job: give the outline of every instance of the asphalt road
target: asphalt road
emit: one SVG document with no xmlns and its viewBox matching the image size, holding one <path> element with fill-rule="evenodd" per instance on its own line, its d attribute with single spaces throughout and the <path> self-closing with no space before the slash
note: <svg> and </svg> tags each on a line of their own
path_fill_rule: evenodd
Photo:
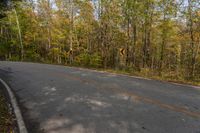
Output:
<svg viewBox="0 0 200 133">
<path fill-rule="evenodd" d="M 158 81 L 107 73 L 93 71 L 85 69 L 73 68 L 63 66 L 36 64 L 32 63 L 0 62 L 0 77 L 6 81 L 12 89 L 17 97 L 28 129 L 30 133 L 113 133 L 200 133 L 200 88 L 196 87 L 180 85 Z"/>
</svg>

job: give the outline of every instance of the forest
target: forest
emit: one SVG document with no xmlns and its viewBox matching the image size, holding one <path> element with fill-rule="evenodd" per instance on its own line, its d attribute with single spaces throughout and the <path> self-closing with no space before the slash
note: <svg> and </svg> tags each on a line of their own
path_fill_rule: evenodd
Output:
<svg viewBox="0 0 200 133">
<path fill-rule="evenodd" d="M 174 81 L 194 83 L 200 83 L 200 4 L 199 0 L 27 0 L 23 1 L 14 1 L 8 2 L 5 10 L 0 7 L 0 60 L 38 62 L 42 63 L 59 64 L 109 70 L 117 71 L 145 77 L 149 77 Z"/>
</svg>

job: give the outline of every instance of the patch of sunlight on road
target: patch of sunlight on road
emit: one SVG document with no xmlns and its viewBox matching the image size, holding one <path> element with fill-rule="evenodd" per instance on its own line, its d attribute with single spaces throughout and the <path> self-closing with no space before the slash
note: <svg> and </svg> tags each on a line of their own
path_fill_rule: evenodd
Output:
<svg viewBox="0 0 200 133">
<path fill-rule="evenodd" d="M 120 125 L 114 122 L 112 122 L 110 123 L 110 127 L 115 128 L 113 129 L 118 129 L 118 132 L 121 133 L 128 133 L 129 131 L 128 132 L 129 124 L 126 122 L 122 121 L 121 123 L 120 121 Z M 138 127 L 139 127 L 139 126 L 138 125 Z"/>
<path fill-rule="evenodd" d="M 77 95 L 76 95 L 69 97 L 65 98 L 64 102 L 65 101 L 67 103 L 85 103 L 89 106 L 94 110 L 102 108 L 106 108 L 111 106 L 111 104 L 98 100 L 86 97 L 82 97 Z"/>
<path fill-rule="evenodd" d="M 132 102 L 137 103 L 138 103 L 140 102 L 136 99 L 138 98 L 134 96 L 130 96 L 125 94 L 115 94 L 117 95 L 112 95 L 111 97 L 119 100 L 123 100 Z"/>
<path fill-rule="evenodd" d="M 49 104 L 47 103 L 49 102 L 54 102 L 56 100 L 54 98 L 50 98 L 47 102 L 42 102 L 38 104 L 42 106 L 43 105 Z"/>
<path fill-rule="evenodd" d="M 70 124 L 71 122 L 71 121 L 65 118 L 52 118 L 54 119 L 50 119 L 41 125 L 44 125 L 41 127 L 44 127 L 46 131 L 52 130 L 53 129 L 60 128 L 67 124 Z"/>
<path fill-rule="evenodd" d="M 93 110 L 98 110 L 102 108 L 106 108 L 112 106 L 110 104 L 100 101 L 99 101 L 92 99 L 88 99 L 88 101 L 87 101 L 89 105 L 92 109 Z"/>
<path fill-rule="evenodd" d="M 46 96 L 51 94 L 52 96 L 53 94 L 53 93 L 57 91 L 56 87 L 53 87 L 47 86 L 43 88 L 44 94 Z"/>
<path fill-rule="evenodd" d="M 106 125 L 102 130 L 102 127 L 97 124 L 99 123 L 95 123 L 91 121 L 90 122 L 88 121 L 84 122 L 78 121 L 64 117 L 52 117 L 54 118 L 50 118 L 41 124 L 40 127 L 42 127 L 42 131 L 45 133 L 94 133 L 99 132 L 99 128 L 103 131 L 112 131 L 116 133 L 127 133 L 129 132 L 130 124 L 132 127 L 136 127 L 134 128 L 138 129 L 141 127 L 136 123 L 134 122 L 130 123 L 126 121 L 121 121 L 115 122 L 111 120 L 110 120 L 103 122 L 107 124 Z"/>
<path fill-rule="evenodd" d="M 95 125 L 93 124 L 89 124 L 89 127 L 84 127 L 82 124 L 76 123 L 71 120 L 67 118 L 62 118 L 58 117 L 56 118 L 51 118 L 46 121 L 39 126 L 43 127 L 43 129 L 42 130 L 47 133 L 90 133 L 95 132 L 95 127 L 94 129 Z"/>
<path fill-rule="evenodd" d="M 109 97 L 114 98 L 120 100 L 128 100 L 129 98 L 130 97 L 123 94 L 115 94 L 117 95 L 112 95 Z"/>
</svg>

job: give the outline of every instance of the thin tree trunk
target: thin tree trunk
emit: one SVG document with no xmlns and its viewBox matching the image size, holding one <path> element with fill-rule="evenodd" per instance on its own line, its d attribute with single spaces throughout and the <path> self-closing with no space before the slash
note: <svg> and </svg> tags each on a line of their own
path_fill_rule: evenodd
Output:
<svg viewBox="0 0 200 133">
<path fill-rule="evenodd" d="M 159 65 L 160 63 L 159 67 L 160 75 L 163 68 L 164 53 L 166 42 L 166 27 L 163 26 L 162 33 L 162 39 L 161 50 L 160 57 L 160 61 Z M 166 13 L 164 9 L 163 21 L 164 25 L 166 21 L 166 14 L 164 13 Z"/>
<path fill-rule="evenodd" d="M 130 65 L 129 64 L 129 49 L 130 35 L 130 20 L 128 17 L 127 24 L 127 30 L 128 42 L 126 44 L 126 66 Z"/>
<path fill-rule="evenodd" d="M 188 4 L 189 8 L 188 6 L 189 18 L 189 26 L 190 38 L 191 52 L 191 70 L 190 75 L 192 79 L 194 77 L 195 65 L 195 61 L 196 63 L 195 59 L 194 46 L 194 36 L 193 25 L 192 10 L 192 2 L 193 1 L 189 0 L 188 1 L 189 6 Z"/>
<path fill-rule="evenodd" d="M 137 28 L 135 23 L 134 22 L 133 31 L 134 38 L 133 43 L 133 63 L 135 67 L 136 63 L 136 56 L 135 58 L 136 54 L 135 51 L 136 53 L 135 47 L 136 49 L 137 36 Z"/>
<path fill-rule="evenodd" d="M 70 6 L 71 10 L 70 8 L 71 12 L 71 20 L 70 33 L 70 54 L 69 52 L 70 56 L 69 54 L 70 61 L 70 64 L 72 64 L 73 60 L 73 31 L 74 19 L 73 21 L 74 17 L 73 19 L 74 15 L 73 8 L 74 8 L 73 5 L 73 0 L 70 0 Z"/>
<path fill-rule="evenodd" d="M 16 17 L 16 21 L 17 25 L 19 38 L 20 42 L 21 54 L 21 61 L 23 61 L 24 57 L 24 49 L 22 39 L 21 28 L 20 27 L 18 15 L 16 10 L 14 7 L 14 12 Z"/>
</svg>

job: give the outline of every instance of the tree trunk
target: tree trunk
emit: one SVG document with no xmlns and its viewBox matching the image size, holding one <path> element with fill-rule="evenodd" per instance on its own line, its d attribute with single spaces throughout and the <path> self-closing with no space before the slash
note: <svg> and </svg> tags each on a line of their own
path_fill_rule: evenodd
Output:
<svg viewBox="0 0 200 133">
<path fill-rule="evenodd" d="M 73 0 L 68 1 L 70 2 L 70 6 L 71 18 L 70 17 L 71 21 L 70 24 L 71 22 L 70 27 L 70 49 L 69 56 L 70 64 L 74 63 L 73 62 L 73 33 L 74 19 L 74 13 L 73 9 L 74 11 Z"/>
<path fill-rule="evenodd" d="M 24 49 L 22 39 L 21 28 L 20 27 L 18 15 L 16 10 L 14 7 L 14 12 L 16 17 L 16 21 L 18 30 L 18 34 L 20 43 L 21 55 L 21 61 L 23 61 L 24 57 Z"/>
<path fill-rule="evenodd" d="M 191 70 L 190 75 L 192 79 L 194 76 L 195 66 L 195 61 L 196 63 L 195 58 L 194 47 L 195 49 L 194 42 L 194 35 L 193 24 L 192 9 L 192 1 L 190 0 L 188 0 L 188 5 L 189 19 L 189 29 L 190 39 L 191 53 Z"/>
</svg>

